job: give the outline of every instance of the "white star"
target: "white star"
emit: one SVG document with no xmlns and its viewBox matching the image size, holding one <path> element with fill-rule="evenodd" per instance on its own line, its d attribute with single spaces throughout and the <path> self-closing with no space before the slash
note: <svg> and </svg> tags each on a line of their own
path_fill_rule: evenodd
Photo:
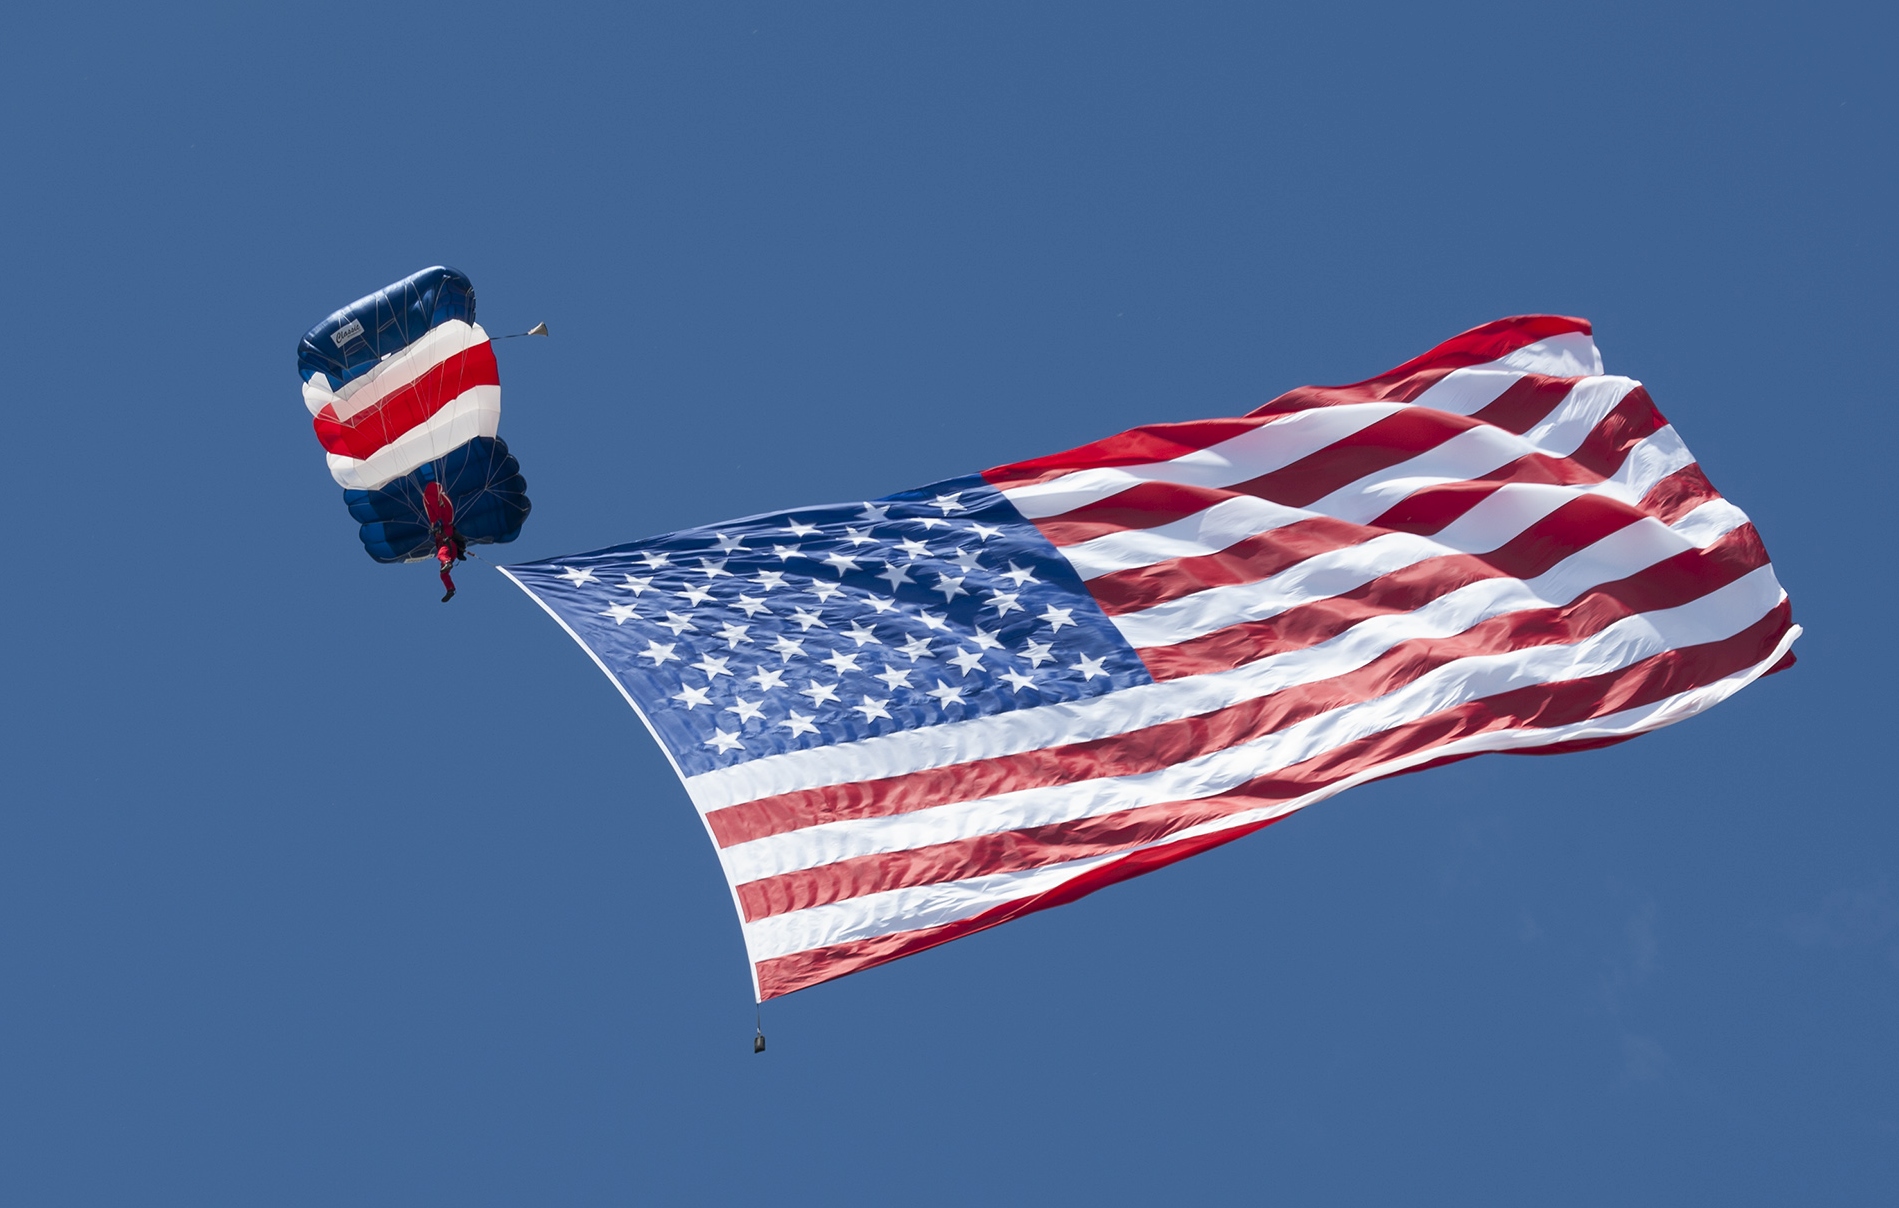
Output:
<svg viewBox="0 0 1899 1208">
<path fill-rule="evenodd" d="M 746 634 L 750 626 L 745 624 L 727 623 L 722 626 L 718 636 L 728 642 L 728 649 L 735 649 L 740 644 L 750 644 L 752 640 Z"/>
<path fill-rule="evenodd" d="M 1026 644 L 1023 656 L 1029 661 L 1032 667 L 1039 667 L 1044 661 L 1052 661 L 1052 643 L 1044 643 L 1031 641 Z"/>
<path fill-rule="evenodd" d="M 560 577 L 568 580 L 571 586 L 578 587 L 594 580 L 594 572 L 587 568 L 565 568 L 560 573 Z"/>
<path fill-rule="evenodd" d="M 956 596 L 969 594 L 962 586 L 966 576 L 951 576 L 944 574 L 938 574 L 938 582 L 931 590 L 943 593 L 947 603 Z"/>
<path fill-rule="evenodd" d="M 770 691 L 783 686 L 783 678 L 785 673 L 781 670 L 765 668 L 761 666 L 748 679 L 755 683 L 761 691 Z"/>
<path fill-rule="evenodd" d="M 865 604 L 880 615 L 895 607 L 895 601 L 891 598 L 871 594 L 866 599 Z"/>
<path fill-rule="evenodd" d="M 821 530 L 818 527 L 800 522 L 793 518 L 785 530 L 795 537 L 801 537 L 817 533 Z"/>
<path fill-rule="evenodd" d="M 754 617 L 759 613 L 763 612 L 767 615 L 772 615 L 769 609 L 761 599 L 744 594 L 741 594 L 733 606 L 737 609 L 743 611 L 748 618 Z"/>
<path fill-rule="evenodd" d="M 836 569 L 841 577 L 844 573 L 859 570 L 857 557 L 834 551 L 821 559 L 827 564 Z"/>
<path fill-rule="evenodd" d="M 771 552 L 780 558 L 781 562 L 800 553 L 800 547 L 795 545 L 773 544 Z"/>
<path fill-rule="evenodd" d="M 777 638 L 773 649 L 781 654 L 781 664 L 788 663 L 789 659 L 794 656 L 801 657 L 805 655 L 803 648 L 803 639 L 794 639 L 781 633 Z"/>
<path fill-rule="evenodd" d="M 883 681 L 891 691 L 899 687 L 910 687 L 909 678 L 912 673 L 910 670 L 895 670 L 887 664 L 884 671 L 872 677 Z"/>
<path fill-rule="evenodd" d="M 1030 570 L 1018 567 L 1012 560 L 1008 563 L 1008 570 L 1002 573 L 1003 577 L 1009 578 L 1014 581 L 1017 588 L 1022 588 L 1025 584 L 1040 581 Z"/>
<path fill-rule="evenodd" d="M 735 704 L 723 710 L 737 713 L 740 724 L 758 717 L 762 714 L 762 704 L 748 701 L 735 697 Z"/>
<path fill-rule="evenodd" d="M 919 610 L 918 618 L 930 629 L 935 630 L 947 629 L 948 624 L 944 614 L 935 614 L 925 610 Z"/>
<path fill-rule="evenodd" d="M 743 749 L 743 744 L 735 732 L 730 733 L 716 729 L 713 737 L 706 740 L 703 745 L 715 747 L 719 753 L 726 753 L 736 749 Z"/>
<path fill-rule="evenodd" d="M 913 636 L 902 644 L 899 651 L 913 660 L 920 658 L 933 658 L 934 654 L 930 646 L 928 638 L 923 636 Z"/>
<path fill-rule="evenodd" d="M 1001 644 L 994 631 L 984 629 L 979 626 L 974 629 L 973 640 L 979 649 L 985 649 L 999 648 Z"/>
<path fill-rule="evenodd" d="M 787 728 L 791 731 L 791 736 L 795 738 L 802 733 L 817 733 L 817 728 L 812 721 L 813 715 L 803 715 L 791 709 L 788 719 L 778 724 Z"/>
<path fill-rule="evenodd" d="M 930 531 L 937 527 L 950 527 L 949 521 L 936 517 L 926 517 L 916 517 L 916 522 L 926 531 Z"/>
<path fill-rule="evenodd" d="M 869 535 L 868 529 L 862 529 L 846 526 L 845 530 L 846 538 L 853 546 L 865 544 L 876 544 L 875 539 Z"/>
<path fill-rule="evenodd" d="M 863 713 L 867 723 L 877 718 L 890 719 L 890 715 L 886 707 L 886 702 L 877 701 L 867 695 L 862 698 L 863 703 L 857 706 L 853 706 L 849 708 Z"/>
<path fill-rule="evenodd" d="M 942 681 L 938 679 L 936 688 L 928 691 L 926 694 L 936 698 L 940 707 L 946 707 L 952 703 L 963 704 L 962 689 L 948 686 Z"/>
<path fill-rule="evenodd" d="M 821 706 L 826 700 L 835 701 L 839 699 L 835 687 L 822 684 L 815 680 L 810 680 L 810 686 L 806 689 L 798 690 L 799 693 L 811 697 L 813 706 Z"/>
<path fill-rule="evenodd" d="M 764 591 L 770 592 L 773 588 L 786 587 L 783 571 L 761 570 L 754 577 Z"/>
<path fill-rule="evenodd" d="M 647 564 L 648 569 L 656 569 L 670 565 L 670 555 L 660 551 L 644 551 L 640 555 Z"/>
<path fill-rule="evenodd" d="M 818 660 L 830 666 L 840 675 L 848 671 L 856 671 L 860 669 L 857 662 L 859 656 L 855 654 L 848 654 L 840 651 Z"/>
<path fill-rule="evenodd" d="M 675 593 L 688 601 L 689 605 L 696 606 L 712 598 L 712 593 L 705 588 L 695 585 L 688 585 L 685 590 Z"/>
<path fill-rule="evenodd" d="M 967 651 L 959 649 L 956 654 L 951 657 L 949 661 L 960 669 L 965 677 L 972 671 L 980 668 L 982 656 L 980 652 L 974 651 Z"/>
<path fill-rule="evenodd" d="M 1010 670 L 1003 672 L 1001 678 L 1012 684 L 1016 692 L 1035 686 L 1031 676 Z"/>
<path fill-rule="evenodd" d="M 1058 632 L 1063 625 L 1072 626 L 1076 624 L 1071 618 L 1072 608 L 1060 608 L 1050 605 L 1045 612 L 1039 619 L 1049 623 L 1053 631 Z"/>
<path fill-rule="evenodd" d="M 796 608 L 791 614 L 791 620 L 799 624 L 802 632 L 806 632 L 814 626 L 828 628 L 827 624 L 814 612 L 803 608 Z"/>
<path fill-rule="evenodd" d="M 864 509 L 860 514 L 860 518 L 869 522 L 885 521 L 890 505 L 879 506 L 869 502 L 864 502 Z"/>
<path fill-rule="evenodd" d="M 839 593 L 842 589 L 838 585 L 813 579 L 809 590 L 816 596 L 820 603 L 827 602 L 833 596 Z"/>
<path fill-rule="evenodd" d="M 731 572 L 724 570 L 725 560 L 716 560 L 708 558 L 700 558 L 700 572 L 706 575 L 709 580 L 718 577 L 731 577 Z"/>
<path fill-rule="evenodd" d="M 665 615 L 665 619 L 659 623 L 669 628 L 677 635 L 692 627 L 692 620 L 674 611 L 668 611 Z"/>
<path fill-rule="evenodd" d="M 670 643 L 662 644 L 655 640 L 649 640 L 649 648 L 645 651 L 639 652 L 639 657 L 646 657 L 652 659 L 655 669 L 668 661 L 678 661 L 680 657 L 673 653 L 676 643 Z"/>
<path fill-rule="evenodd" d="M 735 552 L 743 549 L 743 543 L 741 538 L 729 537 L 723 533 L 715 533 L 717 547 L 721 552 L 728 553 Z"/>
<path fill-rule="evenodd" d="M 1073 669 L 1082 673 L 1085 682 L 1089 682 L 1098 675 L 1107 676 L 1103 667 L 1105 656 L 1096 657 L 1092 659 L 1083 654 Z"/>
<path fill-rule="evenodd" d="M 617 626 L 638 615 L 636 607 L 630 604 L 615 604 L 609 606 L 608 610 L 598 615 L 613 617 Z"/>
<path fill-rule="evenodd" d="M 682 702 L 689 711 L 700 705 L 709 705 L 708 689 L 696 687 L 689 685 L 684 685 L 679 693 L 674 694 L 671 698 Z"/>
<path fill-rule="evenodd" d="M 728 667 L 729 657 L 716 657 L 708 654 L 702 656 L 701 661 L 689 665 L 699 670 L 707 676 L 709 683 L 716 680 L 719 675 L 733 675 Z"/>
<path fill-rule="evenodd" d="M 921 558 L 933 556 L 925 543 L 912 538 L 905 538 L 898 542 L 898 547 L 913 558 Z"/>
<path fill-rule="evenodd" d="M 990 593 L 989 605 L 996 609 L 999 617 L 1004 616 L 1011 611 L 1020 611 L 1024 608 L 1018 603 L 1020 592 L 1006 592 L 999 590 L 995 590 Z"/>
<path fill-rule="evenodd" d="M 845 634 L 853 639 L 858 647 L 868 644 L 882 644 L 881 640 L 875 636 L 874 631 L 858 622 L 852 622 L 850 627 Z"/>
<path fill-rule="evenodd" d="M 893 594 L 903 582 L 914 582 L 907 573 L 907 568 L 892 562 L 887 565 L 885 571 L 875 577 L 876 578 L 889 581 Z"/>
<path fill-rule="evenodd" d="M 958 548 L 951 556 L 961 570 L 968 571 L 981 570 L 977 553 L 966 549 Z"/>
<path fill-rule="evenodd" d="M 630 574 L 623 574 L 623 580 L 622 589 L 631 591 L 637 596 L 641 595 L 646 590 L 650 588 L 653 581 L 652 577 L 640 578 Z"/>
<path fill-rule="evenodd" d="M 977 536 L 980 541 L 985 542 L 992 536 L 1000 536 L 1003 530 L 998 527 L 987 526 L 978 522 L 971 522 L 969 526 L 971 531 Z"/>
<path fill-rule="evenodd" d="M 960 495 L 964 492 L 954 492 L 944 495 L 940 495 L 935 498 L 931 506 L 937 507 L 945 516 L 953 512 L 967 510 L 966 505 L 959 503 Z"/>
</svg>

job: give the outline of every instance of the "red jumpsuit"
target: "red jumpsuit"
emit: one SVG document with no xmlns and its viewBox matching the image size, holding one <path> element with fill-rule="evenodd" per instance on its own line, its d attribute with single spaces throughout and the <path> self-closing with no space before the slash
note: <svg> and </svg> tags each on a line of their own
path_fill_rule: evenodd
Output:
<svg viewBox="0 0 1899 1208">
<path fill-rule="evenodd" d="M 427 516 L 431 523 L 431 537 L 436 543 L 435 555 L 439 563 L 441 581 L 445 589 L 444 603 L 457 592 L 450 573 L 453 562 L 464 557 L 465 542 L 454 529 L 454 510 L 452 502 L 436 481 L 425 484 L 425 507 Z"/>
</svg>

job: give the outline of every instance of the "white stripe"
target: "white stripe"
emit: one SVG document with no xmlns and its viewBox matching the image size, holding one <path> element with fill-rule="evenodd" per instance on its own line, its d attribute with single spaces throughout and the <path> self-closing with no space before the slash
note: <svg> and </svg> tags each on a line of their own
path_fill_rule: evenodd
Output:
<svg viewBox="0 0 1899 1208">
<path fill-rule="evenodd" d="M 908 850 L 983 835 L 1063 823 L 1172 802 L 1196 800 L 1232 790 L 1256 778 L 1301 763 L 1334 748 L 1500 693 L 1616 672 L 1668 650 L 1727 638 L 1759 620 L 1785 598 L 1769 567 L 1763 567 L 1686 605 L 1626 617 L 1575 644 L 1537 646 L 1452 661 L 1385 695 L 1327 711 L 1277 732 L 1148 772 L 1030 788 L 898 814 L 820 824 L 727 847 L 719 853 L 729 879 L 738 884 L 862 856 Z"/>
<path fill-rule="evenodd" d="M 1218 672 L 1128 688 L 1106 696 L 966 720 L 847 743 L 775 755 L 686 778 L 685 785 L 701 813 L 787 792 L 906 774 L 1057 745 L 1106 738 L 1205 713 L 1302 684 L 1341 675 L 1367 663 L 1402 640 L 1460 632 L 1485 619 L 1516 609 L 1565 606 L 1597 583 L 1619 580 L 1654 564 L 1656 551 L 1624 530 L 1573 555 L 1539 578 L 1481 580 L 1412 612 L 1371 617 L 1328 641 Z M 1724 533 L 1704 524 L 1698 530 L 1705 546 Z M 1734 508 L 1737 525 L 1746 519 Z"/>
<path fill-rule="evenodd" d="M 1623 482 L 1614 477 L 1589 486 L 1513 483 L 1497 489 L 1435 535 L 1385 534 L 1359 544 L 1318 554 L 1263 580 L 1214 587 L 1110 618 L 1124 637 L 1138 649 L 1177 644 L 1231 625 L 1270 617 L 1298 605 L 1354 589 L 1375 578 L 1428 559 L 1456 553 L 1487 553 L 1499 548 L 1567 502 L 1593 493 L 1631 503 L 1654 485 L 1645 476 L 1671 473 L 1669 456 L 1644 456 L 1636 462 L 1643 479 Z M 1664 429 L 1663 445 L 1679 445 L 1671 431 Z M 1660 522 L 1645 516 L 1641 521 L 1660 527 Z M 1688 458 L 1685 448 L 1677 456 Z"/>
<path fill-rule="evenodd" d="M 1598 376 L 1603 372 L 1603 361 L 1591 335 L 1578 332 L 1560 334 L 1525 346 L 1491 363 L 1495 367 L 1555 377 Z"/>
<path fill-rule="evenodd" d="M 1047 482 L 1004 490 L 1002 494 L 1027 518 L 1036 519 L 1059 515 L 1151 480 L 1206 487 L 1225 487 L 1279 469 L 1327 447 L 1388 416 L 1407 409 L 1409 404 L 1365 403 L 1312 409 L 1269 418 L 1248 432 L 1168 461 L 1124 467 L 1081 470 Z"/>
<path fill-rule="evenodd" d="M 887 891 L 774 916 L 742 925 L 749 956 L 754 963 L 843 942 L 957 922 L 1002 905 L 1048 892 L 1085 872 L 1144 851 L 1290 814 L 1351 788 L 1447 756 L 1533 748 L 1574 741 L 1626 737 L 1670 725 L 1711 708 L 1761 676 L 1784 656 L 1802 630 L 1792 625 L 1771 654 L 1753 666 L 1710 684 L 1635 709 L 1558 727 L 1496 731 L 1414 751 L 1328 784 L 1300 798 L 1210 821 L 1134 850 L 1015 873 L 994 874 L 965 881 Z"/>
<path fill-rule="evenodd" d="M 344 488 L 376 490 L 427 462 L 442 457 L 475 437 L 495 437 L 500 414 L 500 386 L 484 385 L 471 388 L 439 409 L 434 415 L 361 461 L 336 454 L 326 455 L 333 478 Z"/>
<path fill-rule="evenodd" d="M 425 373 L 452 356 L 489 340 L 480 325 L 452 319 L 431 329 L 413 343 L 385 357 L 368 371 L 346 383 L 339 391 L 328 390 L 328 376 L 318 374 L 303 386 L 303 398 L 312 416 L 320 415 L 325 406 L 332 407 L 335 418 L 344 421 L 378 403 L 396 391 L 411 384 Z"/>
</svg>

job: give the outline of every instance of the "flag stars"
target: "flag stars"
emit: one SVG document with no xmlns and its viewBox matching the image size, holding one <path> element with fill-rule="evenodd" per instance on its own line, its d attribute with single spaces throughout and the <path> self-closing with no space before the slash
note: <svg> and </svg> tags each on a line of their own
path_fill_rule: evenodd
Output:
<svg viewBox="0 0 1899 1208">
<path fill-rule="evenodd" d="M 742 538 L 730 537 L 723 533 L 717 533 L 715 536 L 717 548 L 722 552 L 727 553 L 737 552 L 743 549 L 743 543 Z"/>
<path fill-rule="evenodd" d="M 790 519 L 790 523 L 785 527 L 785 531 L 789 533 L 794 537 L 799 538 L 819 533 L 820 529 L 816 526 L 800 522 L 795 517 Z"/>
<path fill-rule="evenodd" d="M 569 567 L 560 571 L 560 577 L 568 581 L 570 585 L 577 588 L 589 582 L 595 581 L 593 569 L 587 568 L 577 568 Z"/>
<path fill-rule="evenodd" d="M 1038 619 L 1048 623 L 1051 627 L 1052 631 L 1057 632 L 1064 626 L 1075 626 L 1076 622 L 1072 620 L 1072 608 L 1059 608 L 1051 604 Z"/>
<path fill-rule="evenodd" d="M 937 699 L 939 707 L 947 708 L 951 704 L 964 704 L 962 688 L 949 686 L 939 679 L 936 688 L 928 690 L 925 694 Z"/>
<path fill-rule="evenodd" d="M 1002 576 L 1011 579 L 1019 590 L 1029 583 L 1036 583 L 1040 582 L 1031 570 L 1019 567 L 1010 559 L 1007 571 L 1001 572 Z"/>
<path fill-rule="evenodd" d="M 1052 643 L 1030 641 L 1026 645 L 1022 656 L 1028 660 L 1032 668 L 1039 667 L 1043 662 L 1052 661 Z"/>
<path fill-rule="evenodd" d="M 952 576 L 945 574 L 939 574 L 937 584 L 930 590 L 944 593 L 946 604 L 957 596 L 970 594 L 962 587 L 967 576 Z"/>
<path fill-rule="evenodd" d="M 715 681 L 718 676 L 722 675 L 729 676 L 733 674 L 729 669 L 730 658 L 706 654 L 699 661 L 689 665 L 705 674 L 710 682 Z"/>
<path fill-rule="evenodd" d="M 748 701 L 742 698 L 734 698 L 736 702 L 722 711 L 733 712 L 738 715 L 738 720 L 741 725 L 762 715 L 762 703 Z"/>
<path fill-rule="evenodd" d="M 844 635 L 853 639 L 856 645 L 861 648 L 864 644 L 883 644 L 870 627 L 854 621 Z"/>
<path fill-rule="evenodd" d="M 975 643 L 979 650 L 983 650 L 999 648 L 1001 644 L 994 631 L 984 629 L 979 626 L 974 629 L 970 639 Z"/>
<path fill-rule="evenodd" d="M 668 610 L 665 615 L 665 619 L 658 623 L 670 629 L 677 636 L 694 626 L 691 619 L 674 611 Z"/>
<path fill-rule="evenodd" d="M 920 635 L 910 637 L 898 648 L 899 652 L 910 658 L 913 662 L 920 658 L 931 658 L 935 657 L 928 638 Z"/>
<path fill-rule="evenodd" d="M 948 628 L 948 623 L 945 614 L 932 613 L 927 610 L 919 610 L 918 619 L 928 628 L 932 630 L 943 630 Z"/>
<path fill-rule="evenodd" d="M 982 657 L 981 652 L 963 650 L 959 648 L 956 654 L 952 656 L 949 660 L 953 665 L 957 666 L 965 677 L 972 671 L 980 669 Z"/>
<path fill-rule="evenodd" d="M 896 607 L 894 599 L 873 594 L 866 597 L 865 604 L 873 610 L 876 614 L 881 615 Z"/>
<path fill-rule="evenodd" d="M 1001 678 L 1011 684 L 1016 692 L 1020 692 L 1025 689 L 1036 687 L 1034 679 L 1029 675 L 1010 670 L 1003 672 Z"/>
<path fill-rule="evenodd" d="M 860 670 L 858 663 L 858 655 L 838 651 L 818 661 L 830 666 L 841 676 L 845 672 Z"/>
<path fill-rule="evenodd" d="M 964 492 L 952 492 L 952 493 L 936 496 L 931 505 L 937 508 L 946 516 L 954 512 L 966 511 L 968 507 L 960 502 L 960 497 Z"/>
<path fill-rule="evenodd" d="M 648 569 L 658 569 L 670 565 L 670 555 L 661 551 L 644 551 L 640 555 L 645 562 Z"/>
<path fill-rule="evenodd" d="M 671 699 L 679 701 L 690 711 L 700 705 L 710 705 L 708 689 L 683 684 L 681 691 L 672 695 Z"/>
<path fill-rule="evenodd" d="M 701 558 L 699 572 L 707 576 L 708 581 L 718 577 L 731 577 L 731 572 L 725 570 L 724 567 L 727 560 Z"/>
<path fill-rule="evenodd" d="M 860 569 L 857 557 L 834 551 L 821 559 L 828 565 L 832 566 L 840 575 Z"/>
<path fill-rule="evenodd" d="M 895 669 L 886 664 L 884 671 L 872 677 L 884 682 L 889 690 L 894 691 L 900 687 L 912 687 L 909 681 L 912 671 Z"/>
<path fill-rule="evenodd" d="M 801 607 L 793 610 L 789 618 L 799 625 L 802 632 L 808 632 L 812 627 L 829 628 L 827 624 L 813 611 Z"/>
<path fill-rule="evenodd" d="M 842 589 L 839 585 L 823 581 L 813 580 L 809 590 L 816 596 L 820 603 L 828 602 L 832 596 L 837 595 Z"/>
<path fill-rule="evenodd" d="M 640 652 L 638 657 L 644 657 L 652 660 L 654 669 L 669 661 L 679 661 L 679 656 L 674 653 L 676 643 L 661 643 L 656 640 L 649 640 L 649 646 L 647 650 Z"/>
<path fill-rule="evenodd" d="M 817 733 L 818 729 L 813 722 L 813 715 L 801 714 L 794 710 L 790 710 L 787 720 L 777 724 L 788 729 L 791 737 L 795 738 L 803 733 Z"/>
<path fill-rule="evenodd" d="M 688 601 L 689 605 L 696 606 L 712 599 L 713 595 L 707 588 L 695 585 L 689 585 L 686 589 L 675 594 Z"/>
<path fill-rule="evenodd" d="M 805 657 L 804 644 L 804 639 L 794 639 L 781 633 L 776 639 L 772 649 L 781 655 L 781 665 L 788 662 L 793 657 Z"/>
<path fill-rule="evenodd" d="M 914 582 L 907 573 L 907 567 L 892 562 L 886 565 L 885 571 L 875 577 L 889 582 L 893 593 L 899 588 L 901 584 Z"/>
<path fill-rule="evenodd" d="M 876 539 L 869 534 L 868 528 L 861 529 L 854 527 L 846 526 L 844 539 L 850 542 L 854 547 L 866 544 L 876 544 Z"/>
<path fill-rule="evenodd" d="M 771 552 L 783 562 L 794 556 L 800 555 L 801 547 L 795 545 L 773 544 Z"/>
<path fill-rule="evenodd" d="M 866 724 L 878 718 L 889 720 L 891 716 L 886 706 L 888 702 L 878 701 L 865 694 L 862 698 L 862 704 L 849 707 L 853 710 L 863 713 Z"/>
<path fill-rule="evenodd" d="M 776 588 L 787 587 L 783 571 L 761 570 L 754 577 L 754 581 L 758 583 L 763 591 L 768 592 Z"/>
<path fill-rule="evenodd" d="M 715 729 L 714 736 L 706 740 L 703 745 L 715 748 L 718 753 L 723 754 L 743 748 L 743 744 L 736 732 L 728 732 Z"/>
<path fill-rule="evenodd" d="M 1098 676 L 1107 676 L 1104 666 L 1106 655 L 1092 658 L 1082 654 L 1073 669 L 1083 676 L 1084 682 L 1090 682 Z"/>
<path fill-rule="evenodd" d="M 1005 616 L 1012 611 L 1024 611 L 1023 607 L 1019 602 L 1019 592 L 1007 592 L 999 590 L 994 590 L 990 594 L 987 606 L 995 608 L 999 617 Z"/>
<path fill-rule="evenodd" d="M 798 690 L 799 694 L 810 696 L 814 708 L 823 704 L 827 701 L 839 701 L 838 694 L 834 686 L 822 684 L 814 679 L 809 682 L 809 688 Z"/>
<path fill-rule="evenodd" d="M 889 510 L 889 505 L 880 506 L 867 501 L 863 505 L 863 511 L 859 514 L 859 518 L 867 522 L 873 523 L 883 521 L 887 518 L 887 514 Z"/>
<path fill-rule="evenodd" d="M 743 611 L 748 618 L 752 618 L 760 614 L 773 615 L 762 599 L 745 594 L 741 594 L 732 606 L 737 609 Z"/>
<path fill-rule="evenodd" d="M 755 684 L 761 692 L 768 692 L 783 687 L 785 671 L 778 669 L 770 669 L 760 666 L 751 676 L 745 677 Z"/>
<path fill-rule="evenodd" d="M 628 573 L 623 575 L 623 582 L 620 589 L 632 591 L 636 597 L 642 595 L 645 591 L 650 589 L 653 582 L 653 576 L 641 578 Z"/>
<path fill-rule="evenodd" d="M 750 625 L 744 624 L 728 623 L 723 625 L 717 636 L 728 642 L 728 649 L 735 649 L 741 644 L 749 644 L 753 641 L 747 635 Z"/>
<path fill-rule="evenodd" d="M 599 615 L 611 617 L 616 622 L 616 627 L 638 615 L 636 607 L 631 604 L 613 604 L 607 610 Z"/>
<path fill-rule="evenodd" d="M 1003 530 L 999 527 L 988 526 L 977 522 L 970 522 L 969 529 L 980 541 L 985 543 L 989 538 L 1001 535 Z"/>
<path fill-rule="evenodd" d="M 933 556 L 925 543 L 913 538 L 904 538 L 898 542 L 898 548 L 913 558 L 925 558 Z"/>
<path fill-rule="evenodd" d="M 961 570 L 968 572 L 980 570 L 979 557 L 976 552 L 968 549 L 958 548 L 951 556 Z"/>
</svg>

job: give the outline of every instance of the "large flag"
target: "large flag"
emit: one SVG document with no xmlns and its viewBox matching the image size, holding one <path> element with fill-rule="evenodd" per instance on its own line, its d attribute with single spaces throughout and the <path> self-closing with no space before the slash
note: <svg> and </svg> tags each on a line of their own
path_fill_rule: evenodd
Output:
<svg viewBox="0 0 1899 1208">
<path fill-rule="evenodd" d="M 1752 524 L 1717 492 L 1638 382 L 1605 374 L 1585 320 L 1530 315 L 1487 324 L 1365 383 L 1293 390 L 1244 417 L 1147 426 L 1066 452 L 860 503 L 798 508 L 505 569 L 606 672 L 668 754 L 714 842 L 734 896 L 760 1000 L 867 968 L 1074 898 L 1242 836 L 1355 784 L 1483 753 L 1544 754 L 1607 745 L 1694 715 L 1789 662 L 1798 628 Z"/>
</svg>

